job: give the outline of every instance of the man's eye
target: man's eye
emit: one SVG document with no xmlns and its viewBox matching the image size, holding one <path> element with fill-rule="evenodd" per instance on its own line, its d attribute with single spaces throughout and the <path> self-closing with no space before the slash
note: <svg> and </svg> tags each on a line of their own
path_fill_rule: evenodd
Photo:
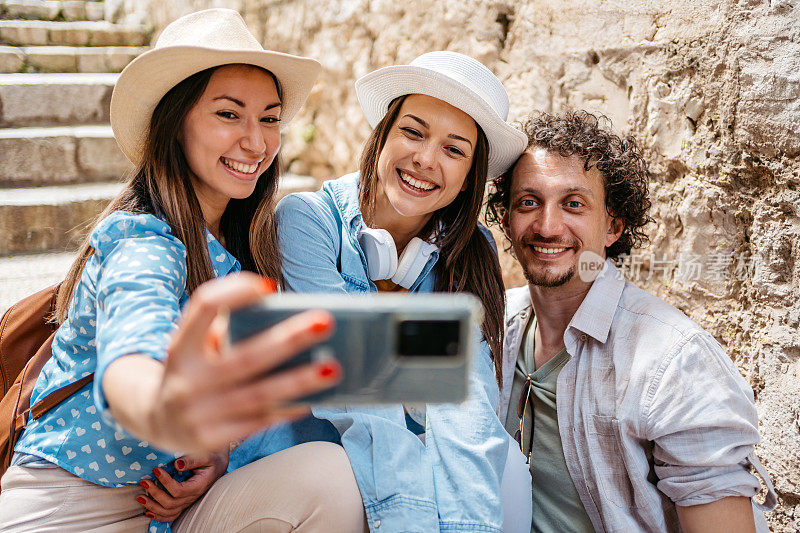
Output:
<svg viewBox="0 0 800 533">
<path fill-rule="evenodd" d="M 536 205 L 536 201 L 532 199 L 524 199 L 519 203 L 524 207 L 533 207 Z"/>
<path fill-rule="evenodd" d="M 581 202 L 573 200 L 568 202 L 568 207 L 574 209 L 578 209 L 581 207 L 583 207 L 583 204 Z"/>
</svg>

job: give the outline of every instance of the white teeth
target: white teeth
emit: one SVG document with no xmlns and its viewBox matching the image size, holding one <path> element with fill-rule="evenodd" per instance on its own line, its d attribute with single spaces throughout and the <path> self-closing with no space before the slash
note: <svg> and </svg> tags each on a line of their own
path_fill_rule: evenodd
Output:
<svg viewBox="0 0 800 533">
<path fill-rule="evenodd" d="M 258 164 L 249 165 L 237 162 L 223 157 L 221 160 L 225 166 L 242 173 L 247 174 L 251 174 L 255 172 L 258 168 Z"/>
<path fill-rule="evenodd" d="M 409 185 L 415 188 L 427 191 L 432 190 L 437 186 L 429 182 L 418 180 L 404 172 L 400 171 L 400 176 L 403 181 Z"/>
<path fill-rule="evenodd" d="M 546 248 L 534 246 L 534 250 L 540 253 L 551 254 L 555 254 L 560 253 L 568 249 L 569 248 Z"/>
</svg>

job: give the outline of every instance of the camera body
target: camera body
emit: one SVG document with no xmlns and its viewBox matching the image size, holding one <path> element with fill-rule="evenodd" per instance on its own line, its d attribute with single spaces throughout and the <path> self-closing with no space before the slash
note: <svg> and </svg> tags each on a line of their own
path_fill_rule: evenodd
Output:
<svg viewBox="0 0 800 533">
<path fill-rule="evenodd" d="M 406 403 L 441 403 L 460 402 L 466 399 L 469 366 L 478 348 L 476 332 L 482 318 L 482 308 L 478 299 L 469 294 L 365 294 L 361 295 L 280 293 L 267 297 L 258 304 L 231 312 L 229 326 L 229 343 L 241 341 L 295 314 L 311 309 L 325 309 L 333 315 L 335 322 L 334 332 L 328 340 L 297 355 L 271 372 L 276 372 L 313 361 L 336 358 L 343 367 L 343 380 L 332 388 L 303 399 L 303 403 L 319 405 Z"/>
</svg>

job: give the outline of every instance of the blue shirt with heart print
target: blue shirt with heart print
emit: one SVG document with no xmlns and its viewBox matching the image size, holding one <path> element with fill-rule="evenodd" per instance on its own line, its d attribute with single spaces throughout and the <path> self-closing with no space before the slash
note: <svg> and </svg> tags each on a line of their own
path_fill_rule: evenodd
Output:
<svg viewBox="0 0 800 533">
<path fill-rule="evenodd" d="M 170 225 L 155 216 L 118 211 L 111 214 L 97 225 L 90 238 L 94 252 L 87 261 L 80 280 L 75 289 L 67 319 L 58 329 L 53 341 L 52 356 L 41 372 L 31 399 L 32 404 L 55 390 L 94 372 L 94 381 L 26 427 L 15 448 L 16 453 L 37 456 L 93 483 L 110 487 L 136 485 L 156 467 L 169 468 L 176 455 L 158 449 L 126 432 L 110 415 L 101 384 L 105 370 L 112 361 L 127 354 L 143 354 L 158 360 L 165 359 L 170 335 L 176 326 L 182 307 L 188 299 L 185 284 L 187 274 L 185 245 L 171 233 Z M 210 233 L 206 232 L 208 249 L 215 275 L 219 277 L 241 270 L 239 263 Z"/>
</svg>

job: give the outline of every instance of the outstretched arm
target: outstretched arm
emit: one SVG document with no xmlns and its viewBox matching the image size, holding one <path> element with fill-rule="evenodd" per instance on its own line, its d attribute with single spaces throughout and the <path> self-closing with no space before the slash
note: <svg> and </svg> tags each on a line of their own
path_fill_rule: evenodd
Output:
<svg viewBox="0 0 800 533">
<path fill-rule="evenodd" d="M 253 303 L 264 296 L 263 279 L 255 275 L 244 273 L 206 283 L 195 291 L 173 337 L 166 362 L 162 363 L 144 355 L 135 354 L 121 357 L 110 363 L 103 376 L 102 387 L 111 412 L 118 422 L 132 433 L 162 448 L 192 452 L 213 452 L 226 448 L 229 442 L 243 437 L 275 422 L 298 417 L 308 413 L 307 407 L 283 407 L 287 402 L 333 386 L 338 371 L 322 373 L 319 362 L 267 376 L 266 372 L 292 356 L 327 337 L 334 327 L 330 315 L 321 311 L 311 311 L 291 317 L 284 322 L 232 347 L 223 357 L 219 350 L 219 340 L 223 332 L 222 322 L 214 320 L 222 311 Z"/>
</svg>

